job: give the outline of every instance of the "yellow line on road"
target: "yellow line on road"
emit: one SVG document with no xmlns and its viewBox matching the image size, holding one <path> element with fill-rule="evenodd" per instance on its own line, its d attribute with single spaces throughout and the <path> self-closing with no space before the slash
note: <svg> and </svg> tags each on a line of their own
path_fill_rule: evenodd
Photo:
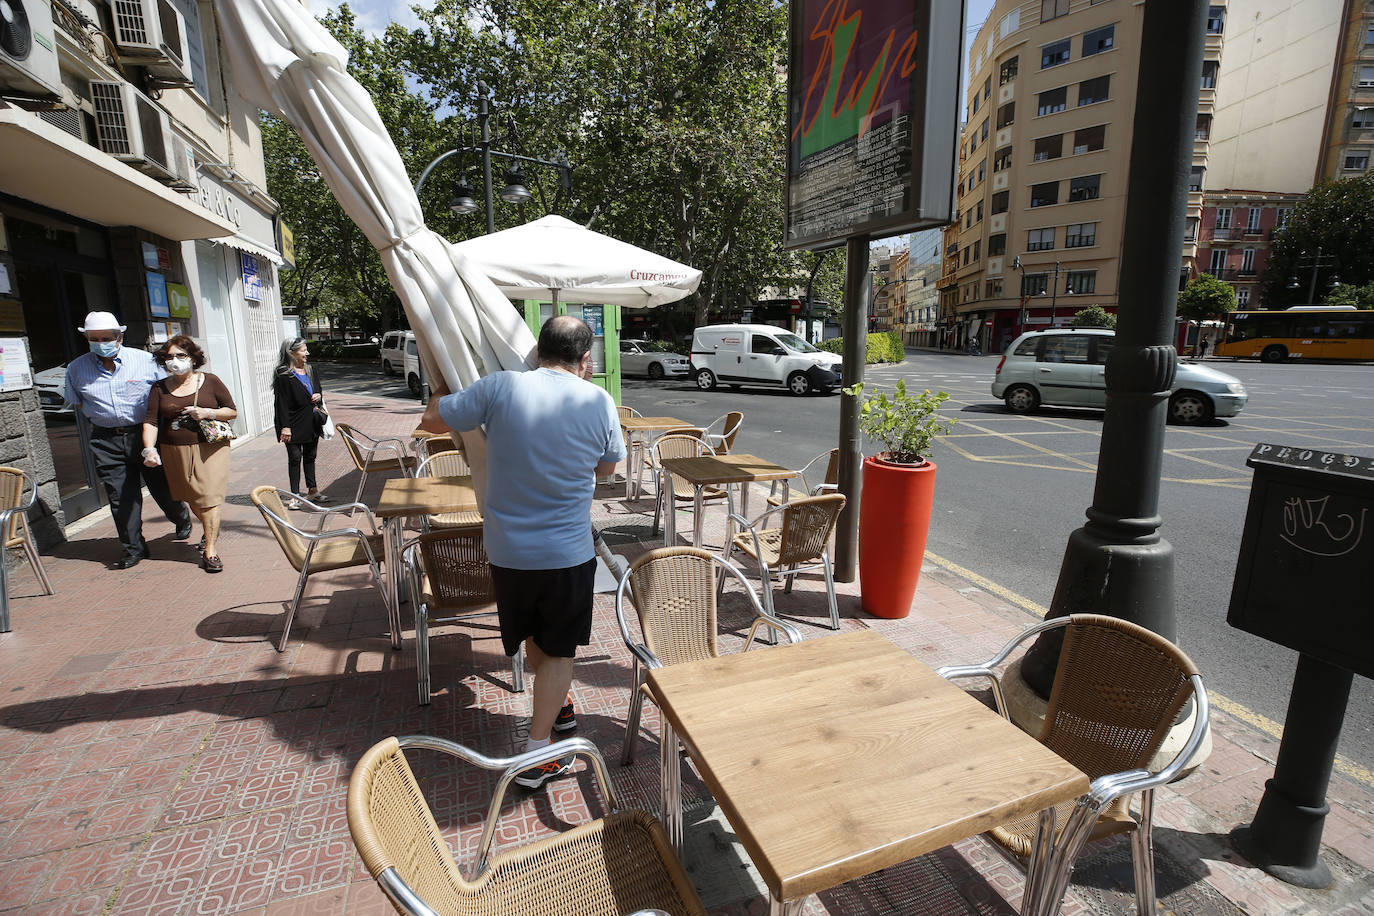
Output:
<svg viewBox="0 0 1374 916">
<path fill-rule="evenodd" d="M 1042 620 L 1048 612 L 1047 608 L 956 563 L 927 550 L 924 556 L 925 560 L 948 571 Z M 1226 697 L 1209 690 L 1208 697 L 1214 707 L 1266 734 L 1276 739 L 1282 739 L 1282 725 Z M 1341 755 L 1337 755 L 1334 766 L 1337 771 L 1367 787 L 1374 788 L 1374 771 L 1359 764 Z"/>
</svg>

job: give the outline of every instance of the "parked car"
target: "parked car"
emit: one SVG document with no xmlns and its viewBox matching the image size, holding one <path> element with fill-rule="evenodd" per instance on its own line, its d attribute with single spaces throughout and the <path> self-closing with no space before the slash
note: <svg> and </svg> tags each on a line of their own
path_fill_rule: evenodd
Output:
<svg viewBox="0 0 1374 916">
<path fill-rule="evenodd" d="M 999 362 L 991 388 L 993 395 L 1003 399 L 1011 412 L 1027 413 L 1040 405 L 1106 407 L 1105 362 L 1114 341 L 1114 330 L 1078 328 L 1026 332 L 1012 342 Z M 1178 424 L 1205 423 L 1213 418 L 1238 416 L 1249 398 L 1243 383 L 1233 376 L 1193 362 L 1180 361 L 1169 401 L 1169 420 Z"/>
<path fill-rule="evenodd" d="M 402 374 L 412 395 L 420 396 L 422 389 L 422 383 L 418 348 L 412 331 L 390 331 L 383 336 L 380 348 L 380 354 L 383 374 L 387 376 Z"/>
<path fill-rule="evenodd" d="M 744 384 L 782 385 L 798 396 L 815 391 L 825 392 L 841 384 L 841 355 L 819 350 L 796 335 L 776 326 L 733 324 L 699 327 L 694 334 L 691 349 L 691 368 L 699 389 L 712 391 L 720 381 L 736 388 Z"/>
<path fill-rule="evenodd" d="M 64 393 L 65 387 L 66 363 L 35 373 L 33 377 L 34 386 L 39 400 L 41 410 L 45 413 L 68 416 L 73 414 L 72 408 L 65 403 Z"/>
<path fill-rule="evenodd" d="M 620 364 L 622 375 L 644 375 L 652 379 L 661 379 L 667 376 L 685 376 L 690 374 L 690 364 L 687 358 L 678 354 L 650 349 L 649 342 L 642 340 L 620 340 Z"/>
</svg>

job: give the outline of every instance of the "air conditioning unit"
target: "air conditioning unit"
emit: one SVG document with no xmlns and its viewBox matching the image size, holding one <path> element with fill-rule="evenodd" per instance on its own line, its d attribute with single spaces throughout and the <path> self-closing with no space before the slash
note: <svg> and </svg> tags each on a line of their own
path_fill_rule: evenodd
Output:
<svg viewBox="0 0 1374 916">
<path fill-rule="evenodd" d="M 111 0 L 115 29 L 115 40 L 121 59 L 145 68 L 149 76 L 165 86 L 191 86 L 192 82 L 185 23 L 181 13 L 167 0 Z"/>
<path fill-rule="evenodd" d="M 169 120 L 165 112 L 132 86 L 120 81 L 91 81 L 90 87 L 95 116 L 98 144 L 102 151 L 119 159 L 160 180 L 181 186 L 193 185 L 185 141 L 172 132 Z"/>
<path fill-rule="evenodd" d="M 21 103 L 27 100 L 49 103 L 61 98 L 61 81 L 50 0 L 3 0 L 0 4 L 0 96 Z"/>
</svg>

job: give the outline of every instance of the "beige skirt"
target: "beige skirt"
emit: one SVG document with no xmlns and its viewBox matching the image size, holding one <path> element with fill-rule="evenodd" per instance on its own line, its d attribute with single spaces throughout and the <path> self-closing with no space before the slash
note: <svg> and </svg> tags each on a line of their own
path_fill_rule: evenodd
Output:
<svg viewBox="0 0 1374 916">
<path fill-rule="evenodd" d="M 193 509 L 204 510 L 221 505 L 225 500 L 228 482 L 231 446 L 228 442 L 186 445 L 163 445 L 159 447 L 171 495 L 175 499 L 187 502 Z"/>
</svg>

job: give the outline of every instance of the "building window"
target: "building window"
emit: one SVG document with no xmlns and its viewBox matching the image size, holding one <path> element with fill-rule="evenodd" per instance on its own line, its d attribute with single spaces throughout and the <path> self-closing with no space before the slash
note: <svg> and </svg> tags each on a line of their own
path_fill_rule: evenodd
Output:
<svg viewBox="0 0 1374 916">
<path fill-rule="evenodd" d="M 1190 171 L 1189 190 L 1193 192 L 1202 192 L 1205 172 L 1205 167 L 1201 166 L 1193 166 Z"/>
<path fill-rule="evenodd" d="M 982 221 L 984 213 L 984 204 L 982 200 L 979 200 L 976 205 L 975 217 L 974 222 L 976 223 Z"/>
<path fill-rule="evenodd" d="M 972 98 L 970 115 L 976 114 L 978 110 L 980 98 L 977 92 L 975 92 Z"/>
<path fill-rule="evenodd" d="M 986 170 L 986 160 L 985 160 L 979 164 L 977 175 L 980 183 L 985 180 Z"/>
<path fill-rule="evenodd" d="M 1019 29 L 1019 16 L 1020 10 L 1018 8 L 1012 10 L 999 21 L 998 34 L 999 39 L 1006 37 Z"/>
<path fill-rule="evenodd" d="M 1052 136 L 1036 139 L 1034 143 L 1033 161 L 1038 162 L 1058 158 L 1062 155 L 1062 135 L 1058 134 Z"/>
<path fill-rule="evenodd" d="M 1018 74 L 1019 57 L 1013 57 L 1001 64 L 999 72 L 999 85 L 1004 85 L 1015 80 Z"/>
<path fill-rule="evenodd" d="M 1029 230 L 1027 234 L 1027 246 L 1026 250 L 1030 252 L 1052 250 L 1054 249 L 1056 231 L 1054 227 Z"/>
<path fill-rule="evenodd" d="M 1353 129 L 1363 129 L 1374 128 L 1374 108 L 1365 107 L 1361 108 L 1356 108 L 1353 116 L 1351 125 Z"/>
<path fill-rule="evenodd" d="M 1003 190 L 992 195 L 991 202 L 991 213 L 995 215 L 1007 212 L 1009 205 L 1009 191 Z"/>
<path fill-rule="evenodd" d="M 1231 227 L 1232 213 L 1232 209 L 1228 207 L 1223 208 L 1219 207 L 1216 211 L 1215 228 L 1220 229 L 1228 229 Z"/>
<path fill-rule="evenodd" d="M 1352 151 L 1345 156 L 1343 168 L 1346 170 L 1367 170 L 1369 163 L 1369 151 Z"/>
<path fill-rule="evenodd" d="M 1065 242 L 1065 248 L 1074 248 L 1089 247 L 1095 245 L 1096 222 L 1072 224 L 1066 227 Z"/>
<path fill-rule="evenodd" d="M 1258 233 L 1260 230 L 1260 219 L 1261 211 L 1259 207 L 1252 207 L 1248 209 L 1247 220 L 1247 233 Z"/>
<path fill-rule="evenodd" d="M 985 101 L 990 98 L 991 82 L 991 77 L 989 76 L 985 81 L 982 96 Z"/>
<path fill-rule="evenodd" d="M 970 249 L 967 247 L 965 247 L 962 252 L 962 266 L 968 266 L 970 262 L 969 258 L 970 256 Z"/>
<path fill-rule="evenodd" d="M 1358 86 L 1361 88 L 1369 88 L 1374 87 L 1374 66 L 1360 66 Z"/>
<path fill-rule="evenodd" d="M 1216 89 L 1219 61 L 1205 60 L 1203 64 L 1201 86 L 1202 89 Z"/>
<path fill-rule="evenodd" d="M 1038 105 L 1037 114 L 1041 116 L 1065 110 L 1067 98 L 1067 87 L 1062 87 L 1044 92 L 1038 94 Z"/>
<path fill-rule="evenodd" d="M 1244 309 L 1248 308 L 1251 296 L 1251 289 L 1248 287 L 1237 287 L 1236 292 L 1237 308 Z"/>
<path fill-rule="evenodd" d="M 1199 223 L 1199 219 L 1195 217 L 1191 217 L 1186 220 L 1185 237 L 1185 241 L 1191 242 L 1196 241 Z"/>
<path fill-rule="evenodd" d="M 1252 274 L 1254 270 L 1255 249 L 1243 249 L 1240 272 L 1243 274 Z"/>
<path fill-rule="evenodd" d="M 1054 181 L 1031 186 L 1031 208 L 1058 204 L 1058 193 L 1059 181 Z"/>
<path fill-rule="evenodd" d="M 1211 6 L 1208 8 L 1207 29 L 1207 33 L 1213 35 L 1219 35 L 1223 34 L 1224 30 L 1226 10 L 1225 6 Z"/>
<path fill-rule="evenodd" d="M 1041 0 L 1042 4 L 1041 15 L 1041 22 L 1046 22 L 1067 14 L 1069 10 L 1069 4 L 1068 0 Z"/>
<path fill-rule="evenodd" d="M 1078 106 L 1083 106 L 1108 100 L 1110 85 L 1110 75 L 1104 75 L 1080 82 L 1078 92 Z"/>
<path fill-rule="evenodd" d="M 1070 39 L 1063 39 L 1042 47 L 1042 53 L 1041 70 L 1065 63 L 1070 59 L 1071 43 Z"/>
<path fill-rule="evenodd" d="M 976 261 L 980 260 L 981 244 L 981 240 L 975 240 L 972 247 L 972 260 L 976 262 Z"/>
<path fill-rule="evenodd" d="M 1083 36 L 1081 57 L 1087 57 L 1110 50 L 1114 47 L 1114 24 L 1087 32 Z"/>
<path fill-rule="evenodd" d="M 1022 295 L 1026 297 L 1033 296 L 1044 295 L 1048 289 L 1048 275 L 1044 274 L 1036 274 L 1032 275 L 1024 275 L 1022 285 Z"/>
<path fill-rule="evenodd" d="M 1015 101 L 1004 104 L 998 108 L 996 125 L 999 130 L 1014 123 Z"/>
<path fill-rule="evenodd" d="M 993 257 L 1003 255 L 1005 251 L 1006 234 L 1002 233 L 989 236 L 988 243 L 988 253 L 989 257 Z"/>
<path fill-rule="evenodd" d="M 1214 276 L 1219 276 L 1225 271 L 1226 251 L 1223 249 L 1211 249 L 1209 259 L 1209 272 Z"/>
<path fill-rule="evenodd" d="M 971 154 L 976 151 L 978 143 L 978 137 L 976 131 L 970 136 L 968 147 L 969 154 Z"/>
<path fill-rule="evenodd" d="M 987 120 L 985 119 L 982 124 L 980 130 L 980 141 L 986 141 L 989 133 L 989 125 Z"/>
<path fill-rule="evenodd" d="M 1008 146 L 996 151 L 993 162 L 993 169 L 994 173 L 1010 168 L 1012 163 L 1012 147 Z"/>
<path fill-rule="evenodd" d="M 990 279 L 985 282 L 985 298 L 1000 298 L 1003 294 L 1003 281 L 1000 277 L 996 279 Z M 990 249 L 989 254 L 993 254 Z"/>
<path fill-rule="evenodd" d="M 1071 294 L 1090 294 L 1095 292 L 1097 270 L 1087 270 L 1085 271 L 1068 271 L 1065 292 Z"/>
<path fill-rule="evenodd" d="M 1071 179 L 1068 201 L 1081 201 L 1098 199 L 1100 192 L 1100 174 Z"/>
<path fill-rule="evenodd" d="M 1279 207 L 1276 213 L 1276 220 L 1275 229 L 1281 230 L 1287 227 L 1292 212 L 1291 208 Z"/>
<path fill-rule="evenodd" d="M 1075 155 L 1104 149 L 1105 143 L 1105 125 L 1099 125 L 1074 131 L 1073 151 Z"/>
<path fill-rule="evenodd" d="M 1367 25 L 1365 42 L 1366 46 L 1370 45 L 1374 45 L 1374 23 Z"/>
<path fill-rule="evenodd" d="M 971 228 L 973 211 L 970 209 L 964 213 L 965 219 L 964 224 L 966 228 Z"/>
<path fill-rule="evenodd" d="M 1195 140 L 1204 141 L 1210 139 L 1210 130 L 1212 119 L 1212 115 L 1208 114 L 1199 114 L 1197 117 L 1195 131 Z"/>
</svg>

